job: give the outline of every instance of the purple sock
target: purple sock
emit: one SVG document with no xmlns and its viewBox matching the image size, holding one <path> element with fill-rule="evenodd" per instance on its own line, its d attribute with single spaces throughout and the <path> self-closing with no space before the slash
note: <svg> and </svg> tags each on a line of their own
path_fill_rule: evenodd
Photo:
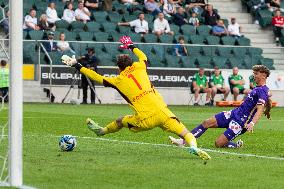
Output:
<svg viewBox="0 0 284 189">
<path fill-rule="evenodd" d="M 191 132 L 195 137 L 195 138 L 199 138 L 207 129 L 203 127 L 203 126 L 201 123 L 200 125 L 193 129 Z"/>
<path fill-rule="evenodd" d="M 237 148 L 237 144 L 231 141 L 229 141 L 229 142 L 226 146 L 229 148 Z"/>
</svg>

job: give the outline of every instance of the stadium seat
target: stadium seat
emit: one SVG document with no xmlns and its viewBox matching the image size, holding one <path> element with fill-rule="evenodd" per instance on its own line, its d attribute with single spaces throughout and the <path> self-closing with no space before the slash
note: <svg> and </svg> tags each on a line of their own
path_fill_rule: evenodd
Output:
<svg viewBox="0 0 284 189">
<path fill-rule="evenodd" d="M 62 54 L 60 52 L 56 51 L 53 51 L 48 53 L 52 61 L 52 65 L 62 65 L 61 58 Z"/>
<path fill-rule="evenodd" d="M 130 15 L 124 14 L 126 15 L 123 15 L 125 21 L 128 22 L 135 20 L 138 18 L 136 15 Z"/>
<path fill-rule="evenodd" d="M 148 34 L 145 34 L 144 37 L 144 41 L 147 43 L 156 43 L 158 39 L 156 35 L 154 34 L 150 34 L 152 33 Z"/>
<path fill-rule="evenodd" d="M 116 44 L 104 44 L 104 47 L 105 51 L 113 57 L 115 57 L 120 53 L 118 47 L 120 47 Z"/>
<path fill-rule="evenodd" d="M 161 62 L 164 62 L 165 60 L 165 54 L 166 54 L 164 46 L 158 45 L 153 45 L 151 49 L 152 49 L 152 52 L 156 55 L 156 59 Z"/>
<path fill-rule="evenodd" d="M 28 32 L 27 31 L 23 31 L 23 39 L 27 39 L 28 35 Z"/>
<path fill-rule="evenodd" d="M 121 37 L 126 34 L 117 33 L 119 32 L 113 31 L 115 32 L 110 32 L 110 34 L 114 42 L 118 42 L 120 38 Z"/>
<path fill-rule="evenodd" d="M 234 56 L 232 53 L 232 48 L 230 47 L 218 47 L 217 50 L 217 52 L 219 56 L 229 58 Z"/>
<path fill-rule="evenodd" d="M 237 39 L 237 41 L 238 45 L 243 46 L 250 46 L 250 39 L 249 39 L 245 37 L 241 37 Z"/>
<path fill-rule="evenodd" d="M 171 67 L 175 68 L 182 67 L 182 65 L 180 61 L 180 57 L 171 55 L 166 55 L 165 58 L 167 66 L 167 67 Z"/>
<path fill-rule="evenodd" d="M 96 22 L 88 22 L 87 21 L 86 26 L 87 31 L 92 32 L 100 32 L 101 30 L 100 31 L 101 27 L 101 24 Z"/>
<path fill-rule="evenodd" d="M 272 11 L 271 13 L 268 9 L 264 9 L 262 10 L 258 10 L 257 13 L 259 16 L 259 25 L 263 27 L 265 27 L 271 24 L 272 18 Z"/>
<path fill-rule="evenodd" d="M 201 46 L 195 46 L 189 45 L 191 46 L 187 46 L 187 50 L 190 57 L 193 56 L 201 56 Z"/>
<path fill-rule="evenodd" d="M 160 35 L 159 37 L 159 41 L 162 43 L 173 43 L 174 37 L 171 35 Z"/>
<path fill-rule="evenodd" d="M 247 55 L 247 48 L 243 47 L 234 47 L 232 50 L 234 55 L 236 56 L 234 57 L 245 57 L 243 56 Z"/>
<path fill-rule="evenodd" d="M 217 47 L 215 46 L 202 46 L 202 54 L 205 56 L 211 56 L 212 57 L 217 56 L 216 51 L 217 51 Z"/>
<path fill-rule="evenodd" d="M 227 58 L 223 57 L 221 57 L 215 56 L 217 57 L 213 57 L 212 60 L 214 64 L 214 66 L 216 66 L 221 69 L 226 69 L 230 68 L 227 62 Z"/>
<path fill-rule="evenodd" d="M 43 31 L 31 30 L 33 31 L 29 31 L 29 35 L 32 40 L 42 40 L 43 38 L 44 32 Z"/>
<path fill-rule="evenodd" d="M 228 61 L 233 69 L 233 67 L 237 67 L 241 68 L 242 66 L 240 65 L 244 64 L 243 59 L 239 57 L 238 58 L 234 57 L 230 57 L 232 58 L 228 58 Z"/>
<path fill-rule="evenodd" d="M 158 60 L 156 55 L 152 53 L 148 54 L 147 55 L 147 56 L 150 67 L 166 67 L 166 65 L 162 62 Z"/>
<path fill-rule="evenodd" d="M 101 54 L 97 54 L 97 56 L 99 60 L 99 64 L 103 66 L 115 66 L 115 65 L 112 55 L 111 55 L 107 53 L 99 53 Z"/>
<path fill-rule="evenodd" d="M 262 54 L 263 50 L 261 48 L 251 47 L 252 48 L 248 48 L 248 52 L 251 56 L 260 55 Z"/>
<path fill-rule="evenodd" d="M 107 21 L 106 19 L 108 14 L 107 12 L 103 11 L 95 11 L 97 12 L 93 12 L 93 15 L 96 22 L 103 23 Z"/>
<path fill-rule="evenodd" d="M 196 68 L 196 57 L 190 56 L 191 57 L 187 56 L 182 56 L 181 58 L 182 66 L 186 68 Z"/>
<path fill-rule="evenodd" d="M 136 46 L 141 50 L 147 55 L 153 53 L 154 53 L 153 46 L 152 44 L 149 45 L 139 44 Z M 157 49 L 158 47 L 155 48 Z M 155 45 L 157 46 L 159 45 Z"/>
<path fill-rule="evenodd" d="M 211 34 L 210 33 L 211 29 L 206 25 L 202 25 L 196 28 L 198 36 L 199 35 L 207 36 Z"/>
<path fill-rule="evenodd" d="M 180 33 L 180 27 L 174 24 L 170 24 L 170 28 L 172 32 L 173 31 L 175 35 L 179 35 Z"/>
<path fill-rule="evenodd" d="M 102 23 L 103 30 L 106 32 L 110 32 L 117 31 L 117 24 L 115 23 L 106 22 Z"/>
<path fill-rule="evenodd" d="M 118 29 L 121 34 L 123 34 L 127 35 L 132 32 L 130 27 L 124 26 L 118 26 Z"/>
<path fill-rule="evenodd" d="M 199 56 L 197 57 L 198 67 L 201 68 L 213 68 L 213 65 L 211 63 L 211 57 L 205 56 Z"/>
<path fill-rule="evenodd" d="M 109 38 L 109 34 L 104 32 L 96 32 L 95 34 L 94 32 L 95 39 L 96 41 L 107 42 Z"/>
<path fill-rule="evenodd" d="M 73 31 L 77 29 L 79 29 L 84 30 L 85 26 L 85 24 L 83 22 L 79 21 L 74 21 L 71 23 L 71 27 Z"/>
<path fill-rule="evenodd" d="M 150 14 L 145 14 L 145 19 L 148 23 L 150 25 L 153 23 L 154 17 Z"/>
<path fill-rule="evenodd" d="M 79 35 L 80 40 L 83 41 L 92 41 L 94 37 L 94 36 L 93 32 L 80 32 Z"/>
<path fill-rule="evenodd" d="M 232 46 L 236 44 L 236 39 L 234 37 L 230 36 L 225 36 L 221 38 L 221 41 L 223 45 L 232 45 Z"/>
<path fill-rule="evenodd" d="M 67 21 L 63 20 L 60 20 L 55 22 L 56 30 L 60 28 L 63 28 L 68 30 L 70 25 Z"/>
<path fill-rule="evenodd" d="M 65 32 L 65 39 L 68 41 L 75 41 L 77 38 L 77 34 L 74 32 Z"/>
<path fill-rule="evenodd" d="M 131 38 L 133 42 L 139 42 L 140 44 L 141 40 L 141 34 L 134 33 L 130 33 L 129 35 Z"/>
<path fill-rule="evenodd" d="M 273 59 L 267 58 L 262 58 L 261 60 L 260 58 L 260 63 L 263 65 L 267 66 L 269 69 L 274 70 L 275 69 L 273 65 Z"/>
<path fill-rule="evenodd" d="M 207 36 L 206 39 L 206 43 L 209 45 L 219 45 L 220 43 L 220 37 L 216 36 Z"/>
<path fill-rule="evenodd" d="M 119 14 L 116 12 L 111 12 L 108 14 L 108 18 L 111 22 L 116 23 L 121 22 L 123 17 L 123 16 Z"/>
<path fill-rule="evenodd" d="M 196 34 L 196 30 L 194 26 L 190 25 L 183 25 L 181 26 L 181 30 L 184 36 L 185 35 L 189 35 L 187 36 L 195 35 Z"/>
<path fill-rule="evenodd" d="M 198 35 L 193 35 L 191 36 L 190 37 L 190 42 L 193 44 L 204 44 L 204 36 Z"/>
</svg>

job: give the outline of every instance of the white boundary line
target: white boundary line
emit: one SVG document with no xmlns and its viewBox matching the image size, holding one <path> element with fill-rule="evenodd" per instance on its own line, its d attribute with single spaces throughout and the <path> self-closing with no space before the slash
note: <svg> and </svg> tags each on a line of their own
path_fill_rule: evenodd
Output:
<svg viewBox="0 0 284 189">
<path fill-rule="evenodd" d="M 155 146 L 166 147 L 173 147 L 178 148 L 177 146 L 165 144 L 159 144 L 143 142 L 131 141 L 118 140 L 116 139 L 103 138 L 89 137 L 76 136 L 74 137 L 85 139 L 89 139 L 102 141 L 113 142 L 124 143 L 128 144 L 145 145 Z M 284 158 L 280 157 L 276 157 L 266 156 L 251 154 L 245 154 L 233 152 L 223 151 L 211 149 L 202 148 L 203 150 L 215 153 L 232 155 L 235 156 L 252 157 L 258 158 L 267 159 L 279 160 L 284 161 Z M 188 147 L 182 147 L 185 148 L 190 148 Z M 59 135 L 58 137 L 60 137 Z"/>
</svg>

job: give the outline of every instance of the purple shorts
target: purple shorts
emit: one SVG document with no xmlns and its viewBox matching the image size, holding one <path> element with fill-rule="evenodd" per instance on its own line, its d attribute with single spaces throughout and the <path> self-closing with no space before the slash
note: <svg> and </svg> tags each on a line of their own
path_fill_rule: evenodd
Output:
<svg viewBox="0 0 284 189">
<path fill-rule="evenodd" d="M 216 121 L 217 119 L 217 124 L 219 128 L 227 128 L 227 129 L 224 133 L 224 134 L 229 141 L 233 140 L 234 139 L 238 136 L 246 132 L 246 130 L 247 129 L 243 128 L 244 124 L 237 121 L 237 120 L 234 116 L 231 111 L 223 111 L 225 112 L 221 112 L 215 115 Z"/>
</svg>

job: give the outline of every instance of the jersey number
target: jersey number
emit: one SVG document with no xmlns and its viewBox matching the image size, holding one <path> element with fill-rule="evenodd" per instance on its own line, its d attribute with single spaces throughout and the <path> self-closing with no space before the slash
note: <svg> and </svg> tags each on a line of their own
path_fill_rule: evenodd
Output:
<svg viewBox="0 0 284 189">
<path fill-rule="evenodd" d="M 140 90 L 142 90 L 142 87 L 141 86 L 136 79 L 131 73 L 130 75 L 129 73 L 128 78 L 131 78 Z"/>
</svg>

